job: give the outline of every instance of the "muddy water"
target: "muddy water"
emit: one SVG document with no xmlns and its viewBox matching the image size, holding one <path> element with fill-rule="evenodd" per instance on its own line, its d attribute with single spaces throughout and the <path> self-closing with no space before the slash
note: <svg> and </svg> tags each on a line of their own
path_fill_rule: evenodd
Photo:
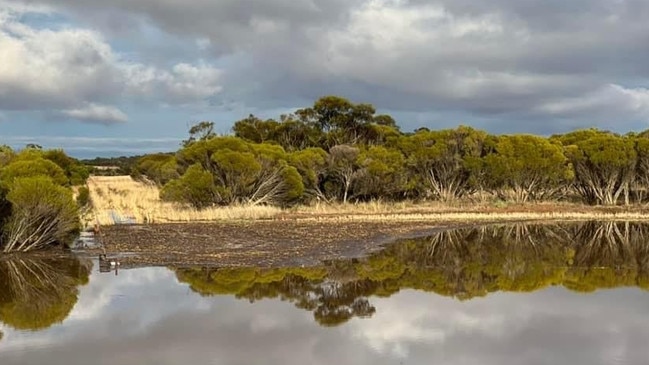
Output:
<svg viewBox="0 0 649 365">
<path fill-rule="evenodd" d="M 649 355 L 649 226 L 631 223 L 590 223 L 555 225 L 507 225 L 449 231 L 423 238 L 396 242 L 364 258 L 328 261 L 314 267 L 244 268 L 159 267 L 100 272 L 98 262 L 82 257 L 63 259 L 10 258 L 0 260 L 0 364 L 427 364 L 645 364 Z"/>
</svg>

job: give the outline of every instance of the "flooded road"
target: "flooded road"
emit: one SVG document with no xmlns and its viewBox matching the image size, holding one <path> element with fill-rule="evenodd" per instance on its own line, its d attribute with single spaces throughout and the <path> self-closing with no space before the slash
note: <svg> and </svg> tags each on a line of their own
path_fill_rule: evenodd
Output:
<svg viewBox="0 0 649 365">
<path fill-rule="evenodd" d="M 649 225 L 619 222 L 552 225 L 503 225 L 442 232 L 430 237 L 395 242 L 365 258 L 326 261 L 316 267 L 244 268 L 154 267 L 100 273 L 98 263 L 82 258 L 47 260 L 10 258 L 0 261 L 0 364 L 426 364 L 645 364 L 649 355 Z"/>
</svg>

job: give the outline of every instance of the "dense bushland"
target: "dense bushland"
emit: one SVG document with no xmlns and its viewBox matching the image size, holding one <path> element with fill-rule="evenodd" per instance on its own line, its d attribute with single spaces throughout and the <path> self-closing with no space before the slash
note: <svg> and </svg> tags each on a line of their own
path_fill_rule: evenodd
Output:
<svg viewBox="0 0 649 365">
<path fill-rule="evenodd" d="M 474 200 L 487 198 L 517 202 L 564 200 L 606 205 L 642 203 L 648 200 L 649 168 L 649 133 L 621 135 L 595 129 L 580 130 L 565 134 L 546 137 L 531 135 L 494 135 L 465 126 L 443 130 L 419 129 L 412 133 L 402 133 L 392 117 L 378 114 L 370 104 L 356 104 L 335 95 L 318 99 L 314 105 L 274 119 L 262 120 L 252 115 L 235 123 L 232 136 L 215 135 L 212 122 L 202 122 L 191 128 L 189 137 L 177 153 L 150 155 L 140 158 L 132 169 L 134 176 L 144 176 L 163 187 L 161 197 L 166 200 L 190 204 L 198 208 L 236 203 L 282 205 L 317 202 L 356 202 L 379 199 L 389 201 L 410 200 L 439 200 L 448 202 L 460 199 Z"/>
<path fill-rule="evenodd" d="M 38 148 L 27 148 L 17 152 L 3 145 L 0 149 L 0 250 L 4 252 L 22 252 L 42 248 L 52 245 L 69 243 L 79 229 L 79 205 L 73 198 L 72 186 L 84 184 L 88 176 L 88 171 L 83 165 L 60 150 L 52 150 L 44 151 Z M 79 200 L 80 204 L 88 204 L 87 193 L 86 197 Z"/>
</svg>

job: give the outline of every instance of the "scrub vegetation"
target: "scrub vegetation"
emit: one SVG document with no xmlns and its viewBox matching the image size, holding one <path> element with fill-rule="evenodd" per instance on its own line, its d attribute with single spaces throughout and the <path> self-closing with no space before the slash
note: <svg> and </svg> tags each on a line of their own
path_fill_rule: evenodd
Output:
<svg viewBox="0 0 649 365">
<path fill-rule="evenodd" d="M 338 96 L 327 96 L 316 101 L 312 106 L 275 119 L 262 120 L 252 115 L 233 124 L 234 135 L 217 136 L 212 122 L 201 122 L 190 129 L 189 137 L 175 154 L 155 154 L 142 157 L 131 167 L 132 176 L 160 185 L 162 200 L 185 204 L 198 209 L 234 205 L 287 207 L 320 203 L 434 201 L 454 204 L 460 201 L 478 203 L 486 201 L 508 203 L 563 201 L 595 205 L 627 205 L 647 202 L 649 178 L 649 133 L 621 135 L 596 129 L 578 130 L 565 134 L 546 137 L 526 134 L 512 135 L 494 135 L 465 126 L 442 130 L 419 129 L 411 133 L 401 132 L 393 117 L 377 114 L 372 104 L 356 104 Z"/>
<path fill-rule="evenodd" d="M 5 252 L 23 252 L 55 245 L 64 245 L 70 243 L 80 228 L 80 208 L 88 204 L 87 193 L 83 187 L 74 189 L 75 186 L 84 185 L 89 174 L 84 165 L 59 150 L 51 150 L 45 151 L 36 146 L 30 146 L 18 152 L 3 145 L 0 149 L 0 251 Z M 78 192 L 79 199 L 75 202 L 74 191 Z"/>
</svg>

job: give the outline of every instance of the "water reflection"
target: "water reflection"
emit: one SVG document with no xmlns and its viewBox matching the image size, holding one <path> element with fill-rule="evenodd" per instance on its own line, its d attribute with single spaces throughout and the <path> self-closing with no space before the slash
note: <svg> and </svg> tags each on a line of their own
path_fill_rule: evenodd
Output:
<svg viewBox="0 0 649 365">
<path fill-rule="evenodd" d="M 189 268 L 175 269 L 178 280 L 189 284 L 192 290 L 203 295 L 229 294 L 252 301 L 267 298 L 277 298 L 294 303 L 296 307 L 313 312 L 315 320 L 320 324 L 328 326 L 341 324 L 354 317 L 369 317 L 377 311 L 368 298 L 372 296 L 388 296 L 403 289 L 415 289 L 466 300 L 499 291 L 528 292 L 554 285 L 561 285 L 573 291 L 590 292 L 598 289 L 625 286 L 649 287 L 649 225 L 626 222 L 587 222 L 574 224 L 538 225 L 514 224 L 443 231 L 428 237 L 397 242 L 364 259 L 349 259 L 326 262 L 320 267 L 263 269 L 255 268 Z"/>
<path fill-rule="evenodd" d="M 26 330 L 39 330 L 61 322 L 68 316 L 78 299 L 78 286 L 87 283 L 92 266 L 91 261 L 72 258 L 29 258 L 14 256 L 0 259 L 0 322 L 15 329 Z M 3 335 L 0 331 L 0 340 Z"/>
<path fill-rule="evenodd" d="M 29 282 L 19 287 L 49 288 L 39 293 L 57 293 L 45 303 L 65 303 L 67 314 L 48 317 L 68 317 L 60 324 L 47 327 L 50 320 L 20 327 L 5 318 L 2 309 L 0 364 L 175 364 L 182 363 L 257 364 L 409 364 L 432 363 L 501 365 L 528 364 L 641 364 L 649 357 L 649 296 L 646 290 L 646 258 L 644 246 L 648 226 L 622 223 L 606 224 L 585 223 L 574 225 L 512 225 L 442 232 L 427 238 L 396 243 L 364 259 L 331 261 L 314 268 L 218 268 L 146 268 L 120 271 L 119 277 L 93 270 L 86 286 L 90 267 L 86 261 L 38 262 L 50 274 L 31 277 L 34 265 L 0 264 L 1 294 L 15 282 Z M 39 308 L 14 293 L 9 301 L 3 298 L 1 308 L 21 307 L 39 317 Z M 52 280 L 52 270 L 58 271 L 60 278 Z M 41 328 L 36 331 L 15 328 Z M 71 290 L 58 293 L 59 287 Z"/>
<path fill-rule="evenodd" d="M 232 294 L 239 298 L 246 298 L 252 302 L 266 298 L 280 298 L 294 303 L 296 307 L 314 312 L 314 316 L 317 322 L 325 326 L 330 326 L 340 324 L 355 316 L 362 317 L 368 317 L 374 313 L 375 309 L 369 302 L 367 297 L 375 293 L 379 283 L 368 280 L 359 279 L 356 275 L 347 278 L 336 278 L 339 268 L 335 266 L 326 267 L 262 269 L 252 268 L 198 269 L 176 269 L 177 276 L 180 281 L 190 283 L 191 289 L 203 295 Z"/>
</svg>

